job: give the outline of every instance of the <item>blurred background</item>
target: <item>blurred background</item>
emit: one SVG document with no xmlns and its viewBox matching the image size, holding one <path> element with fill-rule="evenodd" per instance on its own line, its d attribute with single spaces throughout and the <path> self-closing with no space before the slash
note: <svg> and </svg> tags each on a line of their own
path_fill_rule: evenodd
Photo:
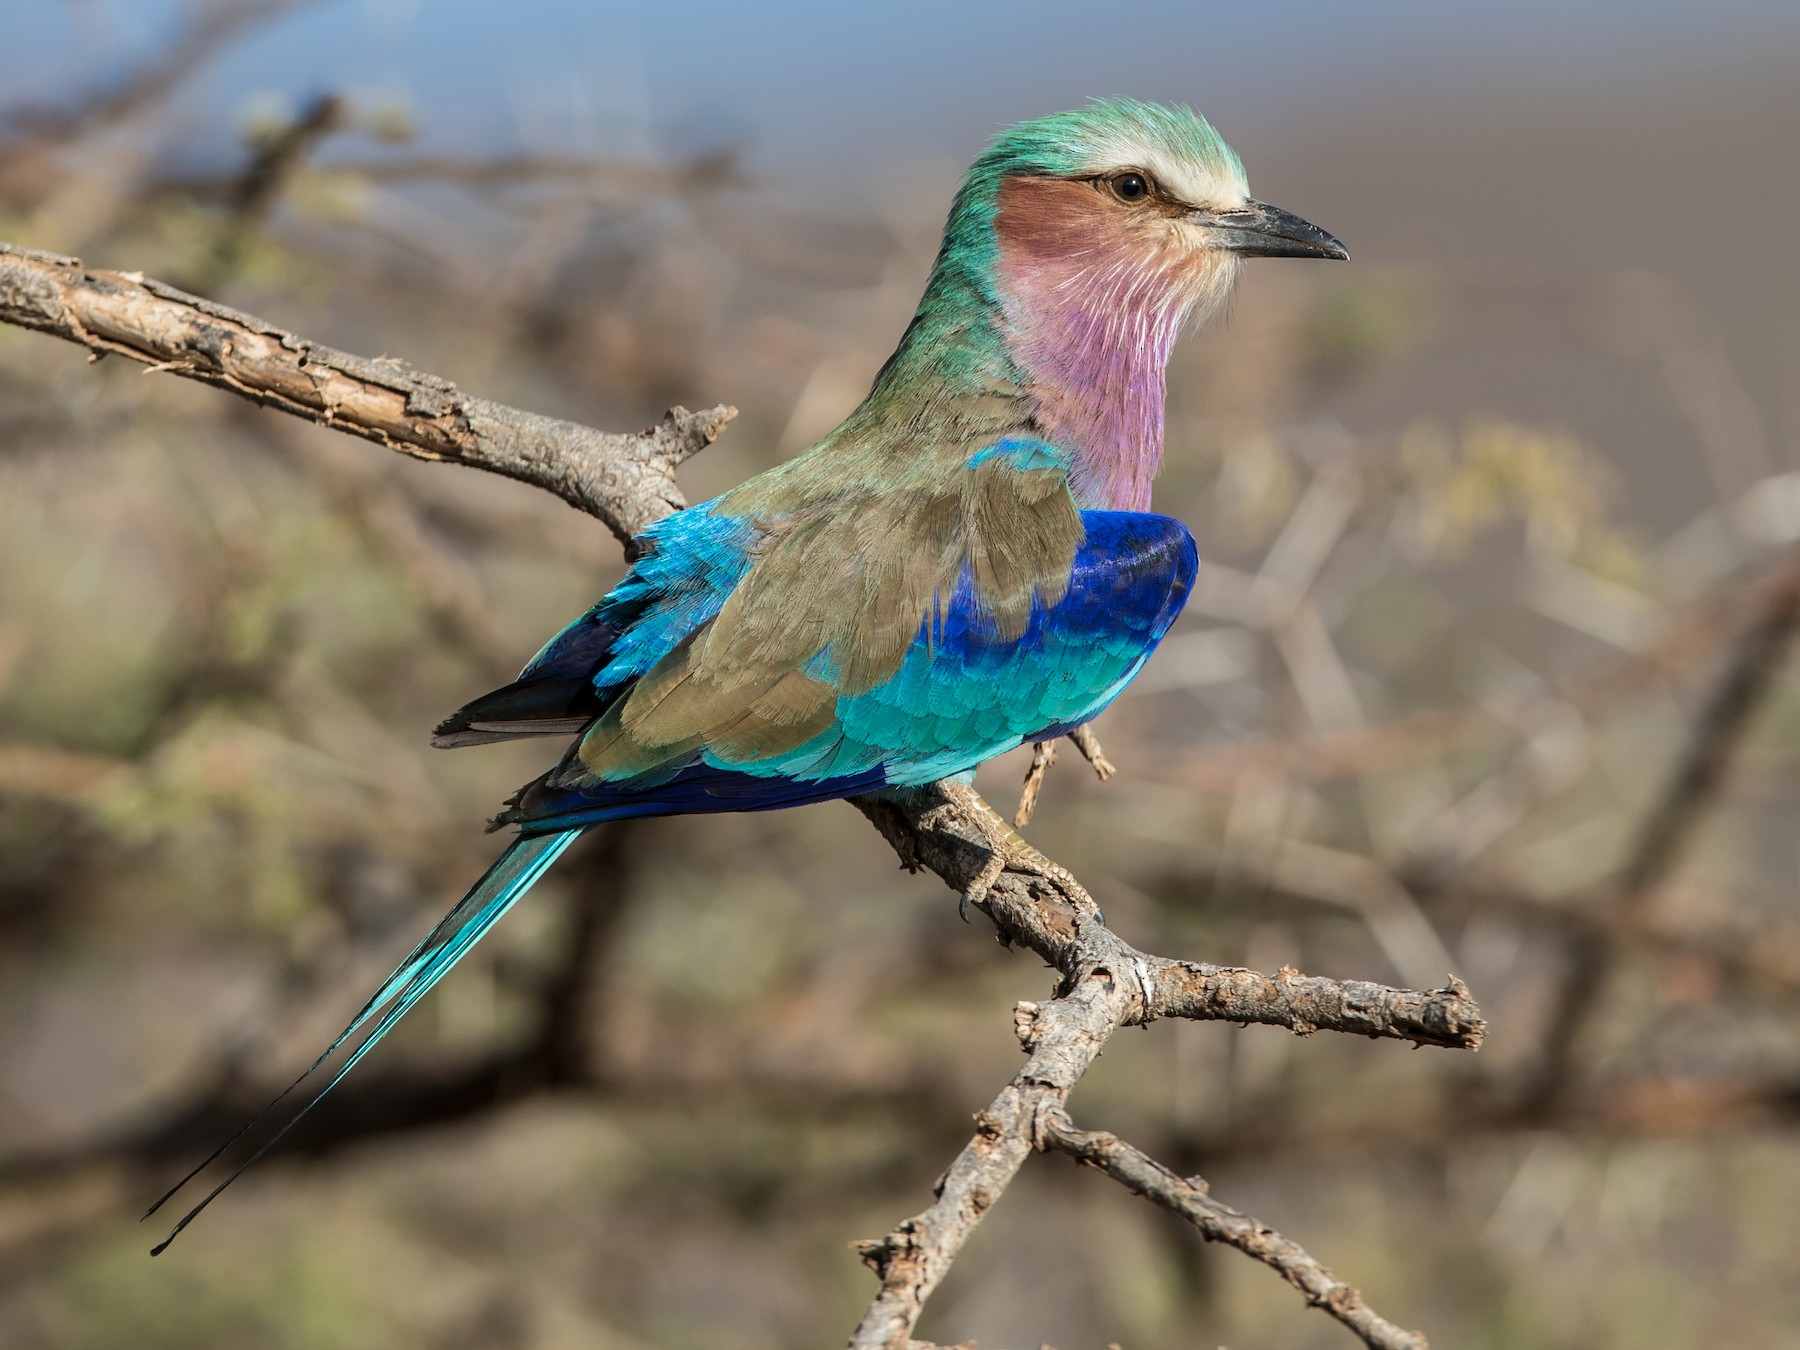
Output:
<svg viewBox="0 0 1800 1350">
<path fill-rule="evenodd" d="M 912 310 L 959 170 L 1000 125 L 1108 92 L 1193 102 L 1243 154 L 1255 192 L 1340 234 L 1354 266 L 1251 265 L 1228 317 L 1176 353 L 1161 508 L 1191 523 L 1208 563 L 1163 652 L 1097 729 L 1121 775 L 1103 786 L 1066 753 L 1028 832 L 1085 880 L 1126 938 L 1158 953 L 1427 987 L 1467 979 L 1491 1022 L 1478 1056 L 1196 1023 L 1121 1034 L 1072 1102 L 1079 1123 L 1116 1130 L 1308 1247 L 1387 1315 L 1455 1347 L 1800 1346 L 1800 699 L 1787 642 L 1800 610 L 1799 10 L 1785 0 L 1442 3 L 725 5 L 427 0 L 7 0 L 0 56 L 0 238 L 150 273 L 354 352 L 397 355 L 488 397 L 625 431 L 678 402 L 743 410 L 722 441 L 682 471 L 696 501 L 803 447 L 852 407 Z M 1008 1011 L 1048 982 L 838 804 L 771 816 L 620 826 L 591 838 L 290 1141 L 157 1262 L 135 1214 L 303 1065 L 492 853 L 481 822 L 546 760 L 541 746 L 431 752 L 432 723 L 501 680 L 620 574 L 619 549 L 598 525 L 532 489 L 417 462 L 33 334 L 0 331 L 0 1342 L 16 1348 L 777 1347 L 840 1344 L 874 1286 L 848 1246 L 912 1214 L 1018 1058 Z M 1350 1339 L 1269 1273 L 1062 1160 L 1030 1163 L 929 1307 L 921 1334 L 994 1347 L 1336 1347 Z M 1025 764 L 1017 755 L 984 769 L 982 789 L 1008 811 Z"/>
</svg>

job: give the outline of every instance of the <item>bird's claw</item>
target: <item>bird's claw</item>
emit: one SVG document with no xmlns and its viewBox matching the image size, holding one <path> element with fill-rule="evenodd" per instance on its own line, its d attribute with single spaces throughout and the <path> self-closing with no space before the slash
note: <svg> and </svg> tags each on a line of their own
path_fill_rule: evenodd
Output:
<svg viewBox="0 0 1800 1350">
<path fill-rule="evenodd" d="M 952 781 L 938 785 L 948 800 L 944 808 L 959 822 L 977 830 L 989 854 L 981 869 L 964 890 L 959 900 L 959 915 L 967 923 L 970 906 L 983 906 L 1003 873 L 1008 870 L 1045 879 L 1078 906 L 1104 921 L 1091 898 L 1071 873 L 1036 850 L 969 785 Z"/>
<path fill-rule="evenodd" d="M 1008 857 L 990 838 L 990 855 L 982 869 L 963 891 L 959 900 L 959 916 L 965 923 L 969 922 L 968 911 L 971 905 L 981 905 L 985 903 L 995 884 L 1008 865 Z"/>
</svg>

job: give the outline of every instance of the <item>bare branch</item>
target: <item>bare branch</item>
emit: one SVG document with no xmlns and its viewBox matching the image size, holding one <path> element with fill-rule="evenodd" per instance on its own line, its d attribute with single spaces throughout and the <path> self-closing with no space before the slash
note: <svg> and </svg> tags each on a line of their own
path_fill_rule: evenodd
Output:
<svg viewBox="0 0 1800 1350">
<path fill-rule="evenodd" d="M 1297 986 L 1325 986 L 1334 983 L 1205 967 L 1186 967 L 1189 981 L 1159 979 L 1179 964 L 1138 954 L 1098 923 L 1082 919 L 1061 956 L 1084 972 L 1047 1004 L 1021 1003 L 1015 1011 L 1015 1029 L 1029 1057 L 1010 1083 L 977 1117 L 977 1131 L 939 1181 L 936 1202 L 880 1239 L 857 1244 L 859 1253 L 881 1278 L 881 1287 L 850 1341 L 851 1350 L 907 1346 L 922 1308 L 981 1219 L 1005 1190 L 1030 1152 L 1044 1143 L 1046 1123 L 1061 1116 L 1068 1094 L 1118 1027 L 1162 1015 L 1264 1020 L 1308 1030 L 1301 1008 L 1326 1018 L 1315 1025 L 1426 1039 L 1394 1028 L 1393 1019 L 1356 1017 L 1290 997 Z M 1405 1019 L 1413 1033 L 1432 1027 L 1431 1043 L 1478 1045 L 1484 1027 L 1459 983 L 1429 996 L 1368 987 L 1374 1004 L 1414 1002 Z M 1276 1266 L 1292 1280 L 1303 1259 L 1321 1277 L 1325 1272 L 1291 1244 L 1268 1248 L 1288 1264 Z M 1350 1290 L 1324 1303 L 1342 1321 L 1361 1303 Z M 1461 1024 L 1461 1040 L 1441 1039 L 1452 1024 Z M 1420 1339 L 1369 1344 L 1424 1346 Z M 1369 1313 L 1369 1325 L 1388 1326 Z"/>
<path fill-rule="evenodd" d="M 1303 1035 L 1325 1030 L 1463 1049 L 1479 1047 L 1487 1027 L 1467 989 L 1453 977 L 1443 989 L 1424 993 L 1368 983 L 1307 977 L 1285 968 L 1276 975 L 1156 956 L 1139 951 L 1084 913 L 1086 896 L 1071 895 L 1050 878 L 1006 870 L 976 903 L 995 924 L 1004 943 L 1030 948 L 1071 982 L 1096 967 L 1113 970 L 1132 985 L 1130 1007 L 1120 1009 L 1120 1024 L 1140 1024 L 1167 1017 L 1282 1026 Z M 961 893 L 979 876 L 987 856 L 980 832 L 933 786 L 910 793 L 861 798 L 856 803 L 910 866 L 925 866 Z"/>
<path fill-rule="evenodd" d="M 880 1239 L 856 1244 L 859 1254 L 881 1279 L 881 1288 L 850 1339 L 849 1350 L 881 1350 L 907 1346 L 926 1301 L 942 1281 L 970 1234 L 1004 1191 L 1035 1146 L 1039 1118 L 1060 1106 L 1109 1038 L 1131 996 L 1125 983 L 1099 968 L 1066 994 L 1046 1005 L 1020 1004 L 1014 1025 L 1028 1053 L 1027 1061 L 1000 1094 L 976 1116 L 976 1133 L 938 1181 L 936 1202 Z"/>
<path fill-rule="evenodd" d="M 452 383 L 390 358 L 367 358 L 336 351 L 258 319 L 136 274 L 85 268 L 79 260 L 0 244 L 0 321 L 63 337 L 97 355 L 115 354 L 228 390 L 272 408 L 362 437 L 417 458 L 460 463 L 540 487 L 604 522 L 622 542 L 685 504 L 674 481 L 675 466 L 714 440 L 736 411 L 724 406 L 698 412 L 672 408 L 658 425 L 636 435 L 611 434 L 466 395 Z"/>
<path fill-rule="evenodd" d="M 973 1230 L 1038 1143 L 1046 1113 L 1061 1110 L 1069 1092 L 1117 1028 L 1170 1016 L 1279 1025 L 1304 1035 L 1320 1028 L 1462 1048 L 1479 1046 L 1486 1024 L 1459 980 L 1431 994 L 1305 977 L 1287 969 L 1274 976 L 1152 956 L 1132 948 L 1098 920 L 1085 893 L 1072 894 L 1052 878 L 1004 871 L 975 902 L 995 923 L 1003 941 L 1032 949 L 1064 975 L 1057 997 L 1044 1004 L 1020 1004 L 1014 1026 L 1029 1055 L 1026 1063 L 977 1119 L 977 1131 L 940 1180 L 936 1202 L 883 1237 L 857 1246 L 883 1283 L 849 1343 L 853 1350 L 908 1346 L 918 1315 Z M 858 799 L 857 804 L 909 864 L 927 866 L 956 890 L 965 890 L 984 872 L 980 825 L 961 816 L 954 800 L 934 787 L 911 794 Z"/>
<path fill-rule="evenodd" d="M 1373 1350 L 1427 1350 L 1426 1337 L 1389 1323 L 1366 1304 L 1358 1290 L 1341 1281 L 1302 1248 L 1263 1223 L 1213 1198 L 1203 1179 L 1182 1178 L 1112 1133 L 1076 1129 L 1065 1110 L 1048 1111 L 1038 1120 L 1042 1147 L 1062 1152 L 1100 1170 L 1134 1192 L 1191 1223 L 1206 1240 L 1224 1243 L 1271 1267 L 1307 1297 L 1309 1305 L 1319 1307 L 1351 1329 Z"/>
</svg>

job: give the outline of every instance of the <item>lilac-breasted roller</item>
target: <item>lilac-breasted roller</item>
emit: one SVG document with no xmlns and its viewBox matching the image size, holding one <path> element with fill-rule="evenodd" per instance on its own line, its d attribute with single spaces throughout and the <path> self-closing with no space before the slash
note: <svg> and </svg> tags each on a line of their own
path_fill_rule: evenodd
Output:
<svg viewBox="0 0 1800 1350">
<path fill-rule="evenodd" d="M 556 767 L 517 792 L 495 823 L 518 831 L 500 858 L 374 994 L 312 1068 L 363 1035 L 296 1120 L 337 1083 L 589 827 L 628 817 L 773 809 L 967 777 L 988 758 L 1087 724 L 1135 677 L 1182 608 L 1198 567 L 1193 538 L 1180 522 L 1148 511 L 1162 453 L 1166 359 L 1182 327 L 1219 306 L 1247 255 L 1347 259 L 1337 239 L 1294 215 L 1250 199 L 1241 163 L 1208 123 L 1188 109 L 1114 99 L 1010 128 L 974 163 L 957 194 L 918 311 L 861 404 L 817 445 L 717 498 L 672 515 L 644 533 L 640 558 L 613 592 L 549 641 L 512 684 L 472 702 L 439 725 L 433 743 L 449 748 L 541 734 L 574 738 Z M 1027 870 L 1044 863 L 988 810 L 994 856 Z M 171 1240 L 236 1174 L 178 1223 Z"/>
</svg>

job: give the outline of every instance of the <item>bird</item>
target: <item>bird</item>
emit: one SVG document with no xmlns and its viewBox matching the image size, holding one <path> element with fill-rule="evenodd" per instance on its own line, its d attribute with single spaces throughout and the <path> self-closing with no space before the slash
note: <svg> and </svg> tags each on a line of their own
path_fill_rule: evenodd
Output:
<svg viewBox="0 0 1800 1350">
<path fill-rule="evenodd" d="M 1349 259 L 1339 240 L 1301 217 L 1251 198 L 1242 162 L 1206 120 L 1187 107 L 1108 97 L 1001 131 L 962 178 L 917 310 L 860 404 L 817 444 L 716 497 L 663 518 L 638 538 L 635 563 L 614 590 L 548 641 L 513 683 L 468 703 L 435 728 L 434 745 L 459 748 L 536 735 L 571 738 L 557 765 L 513 795 L 489 827 L 516 829 L 500 858 L 409 954 L 274 1107 L 348 1046 L 318 1092 L 176 1224 L 155 1255 L 349 1073 L 587 829 L 632 817 L 766 810 L 939 784 L 984 831 L 991 856 L 964 905 L 1005 869 L 1060 873 L 973 792 L 973 771 L 991 757 L 1086 726 L 1134 679 L 1182 609 L 1199 567 L 1195 539 L 1178 520 L 1151 512 L 1151 487 L 1162 460 L 1166 365 L 1178 335 L 1222 306 L 1246 258 Z M 151 1215 L 258 1123 L 260 1115 L 160 1199 Z"/>
</svg>

